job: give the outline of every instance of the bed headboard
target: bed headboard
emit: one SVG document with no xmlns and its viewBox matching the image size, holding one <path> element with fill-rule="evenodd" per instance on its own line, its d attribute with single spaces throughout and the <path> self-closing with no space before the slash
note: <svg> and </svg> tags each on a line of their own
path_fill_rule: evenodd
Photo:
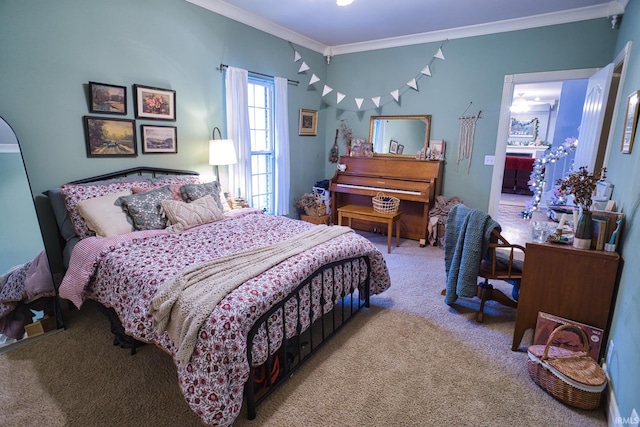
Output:
<svg viewBox="0 0 640 427">
<path fill-rule="evenodd" d="M 63 258 L 63 252 L 66 242 L 61 233 L 54 214 L 54 209 L 48 196 L 48 191 L 43 194 L 37 196 L 35 200 L 38 217 L 43 237 L 45 249 L 56 285 L 58 285 L 62 279 L 65 269 Z M 152 178 L 164 175 L 192 175 L 196 176 L 200 174 L 194 171 L 165 168 L 160 168 L 141 166 L 86 178 L 69 182 L 69 184 L 83 184 L 132 176 L 148 176 Z"/>
</svg>

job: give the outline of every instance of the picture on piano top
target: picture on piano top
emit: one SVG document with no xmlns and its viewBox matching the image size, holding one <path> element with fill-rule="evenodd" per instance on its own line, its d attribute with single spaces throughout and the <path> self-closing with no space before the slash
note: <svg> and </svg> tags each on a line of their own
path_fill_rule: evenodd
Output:
<svg viewBox="0 0 640 427">
<path fill-rule="evenodd" d="M 396 154 L 398 153 L 398 146 L 399 146 L 398 142 L 394 140 L 390 140 L 389 153 Z"/>
</svg>

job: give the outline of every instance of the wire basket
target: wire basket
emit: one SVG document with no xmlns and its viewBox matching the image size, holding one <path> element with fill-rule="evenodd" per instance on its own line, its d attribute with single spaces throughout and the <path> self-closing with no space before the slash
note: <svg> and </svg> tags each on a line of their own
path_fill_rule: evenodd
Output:
<svg viewBox="0 0 640 427">
<path fill-rule="evenodd" d="M 392 214 L 397 212 L 399 207 L 400 199 L 392 196 L 385 196 L 383 192 L 378 192 L 377 195 L 372 198 L 372 202 L 374 211 L 379 213 L 386 214 Z"/>
<path fill-rule="evenodd" d="M 584 352 L 572 352 L 549 346 L 555 333 L 572 326 L 571 324 L 565 324 L 555 329 L 549 338 L 545 346 L 540 345 L 530 346 L 528 350 L 529 359 L 527 363 L 527 369 L 530 376 L 535 383 L 555 398 L 571 406 L 583 409 L 595 409 L 600 405 L 602 393 L 606 385 L 606 377 L 602 369 L 592 358 L 587 355 L 588 349 L 588 340 L 584 332 L 579 328 L 585 344 Z"/>
</svg>

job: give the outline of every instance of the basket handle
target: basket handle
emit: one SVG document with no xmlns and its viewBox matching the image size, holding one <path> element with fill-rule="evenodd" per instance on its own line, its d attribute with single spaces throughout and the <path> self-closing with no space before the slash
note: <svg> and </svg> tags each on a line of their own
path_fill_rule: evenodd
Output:
<svg viewBox="0 0 640 427">
<path fill-rule="evenodd" d="M 385 196 L 383 192 L 377 192 L 376 197 L 377 198 L 381 199 L 382 198 Z"/>
<path fill-rule="evenodd" d="M 579 326 L 572 324 L 568 323 L 560 326 L 554 329 L 547 340 L 547 341 L 543 355 L 541 359 L 543 361 L 548 359 L 548 353 L 550 345 L 553 340 L 554 336 L 559 332 L 565 329 L 571 328 L 576 329 L 579 331 L 583 339 L 584 347 L 583 351 L 587 354 L 589 353 L 588 338 L 585 332 Z"/>
</svg>

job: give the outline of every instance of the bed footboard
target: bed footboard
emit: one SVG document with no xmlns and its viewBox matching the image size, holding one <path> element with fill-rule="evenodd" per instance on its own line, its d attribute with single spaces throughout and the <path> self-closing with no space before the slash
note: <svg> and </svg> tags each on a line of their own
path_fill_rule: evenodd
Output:
<svg viewBox="0 0 640 427">
<path fill-rule="evenodd" d="M 369 307 L 371 265 L 368 256 L 361 256 L 338 261 L 324 265 L 307 278 L 291 293 L 260 317 L 248 334 L 247 341 L 247 359 L 251 367 L 250 376 L 245 384 L 244 391 L 248 419 L 256 419 L 256 406 L 264 400 L 313 354 L 320 348 L 363 307 Z M 265 362 L 259 366 L 254 366 L 252 352 L 254 340 L 261 328 L 266 329 L 266 343 L 268 356 Z M 291 312 L 294 306 L 295 333 L 291 333 Z M 312 303 L 313 298 L 308 294 L 318 292 L 319 305 Z M 304 330 L 300 318 L 310 319 L 310 325 Z M 350 286 L 336 286 L 336 283 L 350 282 Z M 274 343 L 273 336 L 282 338 Z M 280 318 L 280 322 L 270 321 L 275 318 Z M 310 301 L 306 304 L 302 301 L 306 298 Z M 331 310 L 324 310 L 328 305 Z M 332 285 L 326 286 L 328 280 Z M 269 330 L 278 327 L 277 331 Z"/>
</svg>

